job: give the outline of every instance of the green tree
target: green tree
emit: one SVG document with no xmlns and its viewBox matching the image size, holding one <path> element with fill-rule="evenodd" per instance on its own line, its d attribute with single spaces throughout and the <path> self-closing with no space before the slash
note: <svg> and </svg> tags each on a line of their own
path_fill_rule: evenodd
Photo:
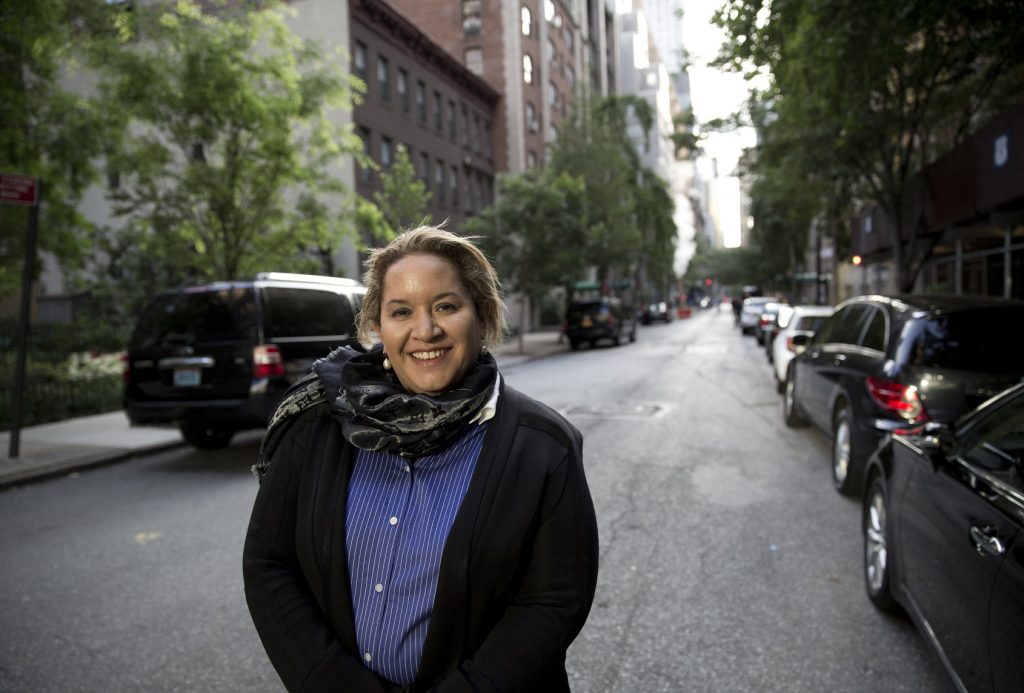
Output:
<svg viewBox="0 0 1024 693">
<path fill-rule="evenodd" d="M 507 292 L 525 296 L 532 306 L 539 305 L 543 297 L 555 287 L 572 287 L 584 270 L 583 258 L 578 249 L 584 245 L 587 231 L 584 215 L 586 193 L 582 179 L 550 170 L 540 174 L 531 172 L 517 176 L 504 176 L 499 179 L 498 203 L 463 224 L 463 232 L 481 237 L 481 246 L 495 264 Z M 525 323 L 520 330 L 520 339 L 527 330 Z"/>
<path fill-rule="evenodd" d="M 960 142 L 984 120 L 1019 99 L 1024 79 L 1024 39 L 1018 29 L 1024 19 L 1024 5 L 993 0 L 868 0 L 854 4 L 837 0 L 731 0 L 721 10 L 717 19 L 731 37 L 720 60 L 735 69 L 770 74 L 771 88 L 755 100 L 755 107 L 770 110 L 771 118 L 762 122 L 763 139 L 784 151 L 773 160 L 774 175 L 796 175 L 797 180 L 824 182 L 823 220 L 833 225 L 847 204 L 842 195 L 881 206 L 895 227 L 891 242 L 900 290 L 910 290 L 933 244 L 921 242 L 920 219 L 904 215 L 902 205 L 909 178 Z"/>
<path fill-rule="evenodd" d="M 102 27 L 114 9 L 94 0 L 35 0 L 31 2 L 6 1 L 0 4 L 0 117 L 0 171 L 35 176 L 42 180 L 42 204 L 40 212 L 38 249 L 51 252 L 69 272 L 81 264 L 92 226 L 77 212 L 81 195 L 98 174 L 94 162 L 103 154 L 105 145 L 116 135 L 109 111 L 94 99 L 74 94 L 61 86 L 62 78 L 74 78 L 89 46 L 112 38 Z M 0 298 L 19 289 L 28 209 L 4 205 L 0 210 Z"/>
<path fill-rule="evenodd" d="M 669 283 L 675 251 L 676 231 L 672 217 L 673 203 L 665 183 L 641 163 L 634 144 L 629 138 L 627 125 L 630 117 L 635 118 L 645 133 L 651 129 L 653 114 L 650 106 L 644 99 L 628 96 L 593 99 L 583 93 L 575 102 L 570 117 L 560 125 L 551 155 L 551 168 L 583 180 L 585 188 L 585 220 L 587 231 L 581 254 L 585 266 L 595 267 L 601 282 L 616 276 L 646 277 L 662 287 Z"/>
<path fill-rule="evenodd" d="M 361 85 L 331 62 L 324 48 L 298 38 L 285 23 L 286 8 L 277 2 L 262 2 L 260 11 L 231 11 L 225 3 L 214 3 L 216 12 L 203 11 L 212 4 L 180 0 L 171 9 L 165 4 L 137 4 L 118 26 L 128 46 L 95 54 L 103 69 L 98 87 L 106 100 L 118 105 L 131 134 L 109 160 L 110 171 L 120 179 L 111 196 L 116 213 L 127 222 L 107 235 L 106 245 L 126 251 L 126 270 L 137 270 L 142 257 L 153 271 L 130 275 L 133 282 L 149 291 L 186 280 L 240 278 L 265 269 L 306 269 L 329 248 L 342 225 L 327 221 L 350 203 L 350 194 L 331 171 L 347 155 L 362 161 L 361 144 L 350 128 L 334 124 Z"/>
<path fill-rule="evenodd" d="M 394 161 L 390 168 L 380 172 L 381 190 L 374 193 L 374 200 L 392 229 L 396 232 L 421 225 L 430 223 L 430 217 L 427 211 L 432 194 L 426 187 L 425 183 L 417 176 L 405 146 L 399 144 Z"/>
</svg>

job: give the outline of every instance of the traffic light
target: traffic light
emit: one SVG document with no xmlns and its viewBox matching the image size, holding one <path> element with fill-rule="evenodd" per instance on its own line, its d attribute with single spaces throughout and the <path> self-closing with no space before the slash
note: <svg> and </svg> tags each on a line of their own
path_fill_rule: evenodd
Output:
<svg viewBox="0 0 1024 693">
<path fill-rule="evenodd" d="M 704 281 L 705 286 L 709 287 L 712 285 L 713 281 L 711 278 L 706 278 Z"/>
</svg>

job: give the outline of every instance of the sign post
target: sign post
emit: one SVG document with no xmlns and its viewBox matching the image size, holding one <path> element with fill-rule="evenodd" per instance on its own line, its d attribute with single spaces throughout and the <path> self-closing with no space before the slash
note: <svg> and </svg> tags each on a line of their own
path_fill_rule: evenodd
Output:
<svg viewBox="0 0 1024 693">
<path fill-rule="evenodd" d="M 14 376 L 14 385 L 11 395 L 11 425 L 9 443 L 9 458 L 18 458 L 20 442 L 21 408 L 24 388 L 31 302 L 32 275 L 34 270 L 41 182 L 36 178 L 28 176 L 0 173 L 0 203 L 23 205 L 30 206 L 25 248 L 18 327 L 16 333 L 16 364 Z"/>
</svg>

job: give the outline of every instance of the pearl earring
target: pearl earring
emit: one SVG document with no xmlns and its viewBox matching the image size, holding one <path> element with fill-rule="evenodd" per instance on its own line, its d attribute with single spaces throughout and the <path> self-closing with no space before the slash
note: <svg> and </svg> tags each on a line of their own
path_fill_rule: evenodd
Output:
<svg viewBox="0 0 1024 693">
<path fill-rule="evenodd" d="M 382 364 L 384 370 L 391 370 L 392 366 L 387 356 L 385 356 L 385 357 Z"/>
</svg>

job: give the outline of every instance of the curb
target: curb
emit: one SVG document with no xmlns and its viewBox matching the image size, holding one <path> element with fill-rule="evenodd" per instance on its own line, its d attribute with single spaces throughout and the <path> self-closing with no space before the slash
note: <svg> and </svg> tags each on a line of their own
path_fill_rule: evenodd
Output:
<svg viewBox="0 0 1024 693">
<path fill-rule="evenodd" d="M 78 472 L 110 465 L 127 460 L 184 446 L 184 440 L 165 443 L 159 443 L 132 449 L 99 450 L 81 455 L 69 460 L 62 460 L 39 464 L 29 469 L 0 472 L 0 490 L 26 485 Z"/>
</svg>

